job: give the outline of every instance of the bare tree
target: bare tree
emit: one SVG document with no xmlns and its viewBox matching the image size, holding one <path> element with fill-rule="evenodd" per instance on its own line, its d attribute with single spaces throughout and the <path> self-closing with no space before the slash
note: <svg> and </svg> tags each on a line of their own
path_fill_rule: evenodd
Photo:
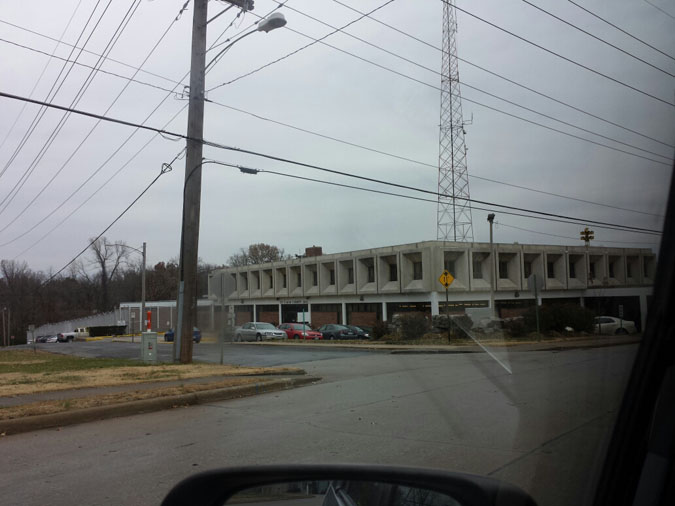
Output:
<svg viewBox="0 0 675 506">
<path fill-rule="evenodd" d="M 92 258 L 89 263 L 97 268 L 98 271 L 94 279 L 100 287 L 100 299 L 99 310 L 105 311 L 110 309 L 109 302 L 109 288 L 111 282 L 119 272 L 120 268 L 125 264 L 129 255 L 129 250 L 124 242 L 120 241 L 113 243 L 109 243 L 104 236 L 93 242 L 91 246 L 92 254 Z M 81 268 L 80 273 L 88 279 L 91 279 L 86 269 Z"/>
<path fill-rule="evenodd" d="M 241 248 L 239 253 L 232 255 L 227 262 L 229 266 L 234 267 L 257 264 L 287 259 L 290 255 L 286 255 L 284 250 L 276 246 L 263 243 L 251 244 L 247 249 Z"/>
</svg>

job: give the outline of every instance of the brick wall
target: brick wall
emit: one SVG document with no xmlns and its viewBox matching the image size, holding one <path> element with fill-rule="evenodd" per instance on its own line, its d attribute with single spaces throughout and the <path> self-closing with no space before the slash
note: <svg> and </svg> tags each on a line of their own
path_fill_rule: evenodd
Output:
<svg viewBox="0 0 675 506">
<path fill-rule="evenodd" d="M 360 326 L 358 325 L 370 326 L 374 326 L 377 321 L 377 312 L 351 312 L 348 323 L 351 325 Z"/>
<path fill-rule="evenodd" d="M 341 321 L 339 317 L 339 313 L 332 311 L 324 312 L 316 311 L 312 311 L 311 316 L 311 324 L 313 328 L 318 328 L 323 325 L 328 324 L 341 324 Z"/>
<path fill-rule="evenodd" d="M 158 307 L 157 322 L 153 322 L 154 330 L 159 332 L 163 332 L 173 327 L 173 323 L 169 320 L 171 320 L 171 307 Z M 167 321 L 169 323 L 167 326 Z"/>
<path fill-rule="evenodd" d="M 271 323 L 276 326 L 279 325 L 279 316 L 278 311 L 260 311 L 259 316 L 259 321 L 264 322 Z"/>
<path fill-rule="evenodd" d="M 235 312 L 235 325 L 242 325 L 248 322 L 252 321 L 252 311 L 243 311 L 239 312 Z"/>
</svg>

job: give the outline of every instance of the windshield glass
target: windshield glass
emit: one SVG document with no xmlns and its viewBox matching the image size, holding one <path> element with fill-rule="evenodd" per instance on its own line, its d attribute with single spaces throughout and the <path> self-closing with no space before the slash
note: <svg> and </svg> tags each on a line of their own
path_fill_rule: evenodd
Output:
<svg viewBox="0 0 675 506">
<path fill-rule="evenodd" d="M 675 147 L 675 4 L 666 0 L 560 1 L 550 0 L 161 0 L 3 2 L 0 17 L 3 70 L 0 91 L 0 501 L 13 504 L 157 504 L 173 484 L 199 471 L 229 466 L 355 463 L 431 468 L 479 475 L 519 486 L 542 505 L 591 504 L 633 362 L 644 336 L 658 274 L 659 256 Z"/>
</svg>

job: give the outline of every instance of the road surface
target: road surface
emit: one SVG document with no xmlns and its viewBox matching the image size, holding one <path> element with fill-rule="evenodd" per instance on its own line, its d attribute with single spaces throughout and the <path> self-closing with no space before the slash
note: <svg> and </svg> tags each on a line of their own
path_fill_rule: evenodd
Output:
<svg viewBox="0 0 675 506">
<path fill-rule="evenodd" d="M 637 346 L 629 346 L 559 352 L 510 352 L 507 359 L 512 375 L 485 353 L 441 355 L 402 355 L 332 351 L 336 357 L 293 363 L 325 378 L 319 383 L 293 390 L 155 413 L 11 436 L 0 439 L 0 492 L 3 504 L 157 504 L 173 484 L 191 473 L 223 466 L 280 463 L 372 463 L 431 467 L 493 476 L 517 484 L 530 492 L 541 505 L 589 504 L 611 426 Z"/>
</svg>

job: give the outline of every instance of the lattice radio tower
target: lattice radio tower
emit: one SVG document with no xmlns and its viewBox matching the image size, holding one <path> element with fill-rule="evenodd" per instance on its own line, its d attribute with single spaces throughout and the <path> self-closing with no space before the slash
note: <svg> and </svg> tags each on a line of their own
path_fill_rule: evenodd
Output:
<svg viewBox="0 0 675 506">
<path fill-rule="evenodd" d="M 443 1 L 443 40 L 439 150 L 437 226 L 437 239 L 464 242 L 473 242 L 472 220 L 470 202 L 469 184 L 466 155 L 464 122 L 462 112 L 456 41 L 457 24 L 454 0 Z"/>
</svg>

